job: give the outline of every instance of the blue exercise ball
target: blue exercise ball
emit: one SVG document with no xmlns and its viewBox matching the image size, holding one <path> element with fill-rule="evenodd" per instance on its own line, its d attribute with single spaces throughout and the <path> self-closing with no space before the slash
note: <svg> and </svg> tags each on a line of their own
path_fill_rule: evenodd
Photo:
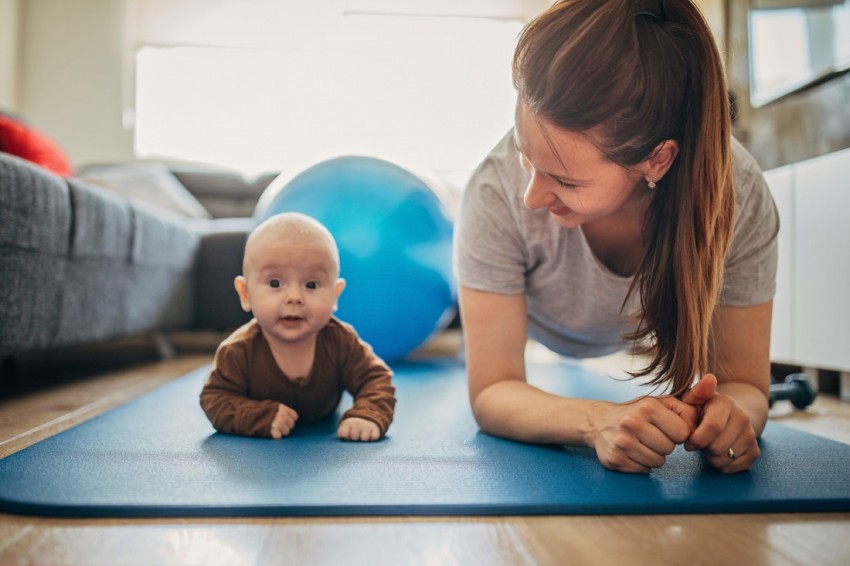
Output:
<svg viewBox="0 0 850 566">
<path fill-rule="evenodd" d="M 423 180 L 400 166 L 376 158 L 357 156 L 344 156 L 321 162 L 290 179 L 282 179 L 283 174 L 270 184 L 257 205 L 254 218 L 261 221 L 277 213 L 298 212 L 311 216 L 324 224 L 336 239 L 340 252 L 341 275 L 346 281 L 346 287 L 340 298 L 336 316 L 354 326 L 361 338 L 370 344 L 378 355 L 387 361 L 401 360 L 451 321 L 456 307 L 456 290 L 451 261 L 453 224 L 442 201 Z"/>
</svg>

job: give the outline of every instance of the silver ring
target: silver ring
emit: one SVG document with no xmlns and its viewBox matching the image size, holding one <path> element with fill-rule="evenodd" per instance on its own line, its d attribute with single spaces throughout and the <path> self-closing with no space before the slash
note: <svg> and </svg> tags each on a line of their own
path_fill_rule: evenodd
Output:
<svg viewBox="0 0 850 566">
<path fill-rule="evenodd" d="M 733 448 L 730 447 L 728 450 L 727 454 L 730 460 L 733 461 L 735 460 L 737 456 L 734 451 Z"/>
</svg>

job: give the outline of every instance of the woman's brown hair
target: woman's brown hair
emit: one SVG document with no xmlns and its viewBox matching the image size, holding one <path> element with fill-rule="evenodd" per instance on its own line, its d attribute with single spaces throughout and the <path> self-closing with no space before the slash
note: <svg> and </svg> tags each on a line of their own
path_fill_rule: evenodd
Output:
<svg viewBox="0 0 850 566">
<path fill-rule="evenodd" d="M 645 253 L 629 293 L 639 289 L 641 306 L 635 331 L 625 337 L 639 345 L 638 352 L 650 355 L 650 362 L 633 376 L 651 378 L 650 384 L 669 385 L 675 395 L 687 390 L 695 376 L 708 370 L 710 329 L 722 282 L 724 259 L 733 228 L 734 196 L 731 172 L 730 117 L 723 65 L 710 30 L 699 8 L 690 0 L 560 0 L 525 27 L 519 39 L 513 62 L 513 79 L 519 95 L 535 115 L 566 131 L 592 132 L 590 138 L 607 158 L 627 169 L 646 160 L 663 140 L 676 140 L 680 152 L 664 178 L 657 182 L 644 224 Z"/>
</svg>

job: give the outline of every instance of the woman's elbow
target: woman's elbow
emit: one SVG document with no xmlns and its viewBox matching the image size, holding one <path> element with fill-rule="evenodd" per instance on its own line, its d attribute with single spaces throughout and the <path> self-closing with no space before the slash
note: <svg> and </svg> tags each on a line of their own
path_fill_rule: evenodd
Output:
<svg viewBox="0 0 850 566">
<path fill-rule="evenodd" d="M 485 433 L 492 434 L 493 430 L 490 424 L 493 420 L 493 412 L 494 412 L 492 400 L 494 391 L 492 385 L 488 387 L 475 392 L 470 392 L 470 403 L 473 416 L 480 430 Z"/>
</svg>

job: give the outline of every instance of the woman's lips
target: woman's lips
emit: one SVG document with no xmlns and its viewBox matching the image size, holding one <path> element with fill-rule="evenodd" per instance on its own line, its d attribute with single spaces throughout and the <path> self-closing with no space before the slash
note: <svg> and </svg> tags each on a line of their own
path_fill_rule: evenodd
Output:
<svg viewBox="0 0 850 566">
<path fill-rule="evenodd" d="M 549 212 L 555 215 L 559 216 L 563 216 L 568 214 L 573 211 L 566 206 L 560 205 L 552 205 L 548 207 Z"/>
</svg>

